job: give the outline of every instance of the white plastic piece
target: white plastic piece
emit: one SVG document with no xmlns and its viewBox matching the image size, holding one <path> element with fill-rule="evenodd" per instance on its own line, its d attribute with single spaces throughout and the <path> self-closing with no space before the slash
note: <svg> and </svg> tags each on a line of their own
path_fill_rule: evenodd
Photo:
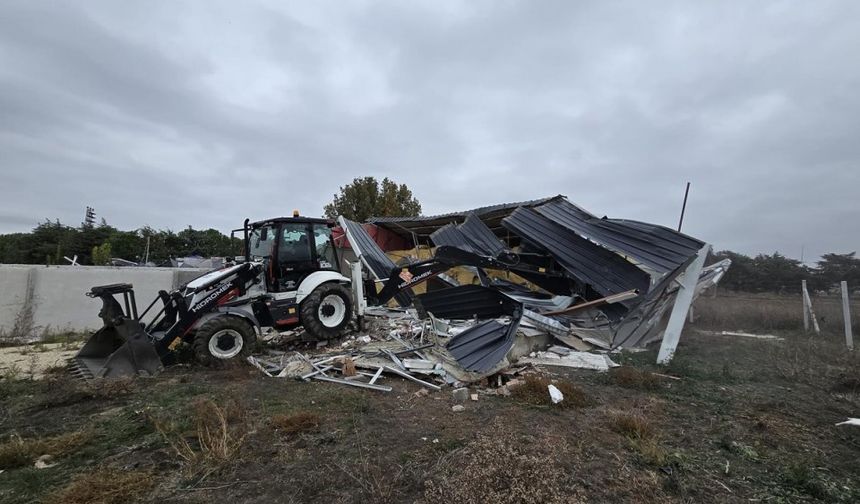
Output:
<svg viewBox="0 0 860 504">
<path fill-rule="evenodd" d="M 856 426 L 860 427 L 860 418 L 849 418 L 845 421 L 834 424 L 838 426 L 843 425 L 849 425 Z"/>
<path fill-rule="evenodd" d="M 557 404 L 563 401 L 564 397 L 562 393 L 558 388 L 551 384 L 548 385 L 548 390 L 553 404 Z"/>
</svg>

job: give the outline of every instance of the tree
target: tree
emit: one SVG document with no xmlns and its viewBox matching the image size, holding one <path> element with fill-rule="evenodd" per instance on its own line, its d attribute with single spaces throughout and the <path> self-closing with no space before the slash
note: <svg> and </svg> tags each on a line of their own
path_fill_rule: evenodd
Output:
<svg viewBox="0 0 860 504">
<path fill-rule="evenodd" d="M 820 288 L 827 289 L 832 288 L 845 279 L 852 286 L 860 285 L 860 259 L 855 257 L 856 253 L 852 252 L 845 254 L 839 254 L 833 253 L 823 254 L 818 262 L 818 273 L 821 279 L 822 284 Z"/>
<path fill-rule="evenodd" d="M 381 184 L 373 177 L 354 178 L 351 184 L 339 188 L 341 194 L 335 194 L 332 202 L 324 206 L 324 213 L 327 218 L 335 218 L 340 215 L 358 222 L 364 222 L 371 217 L 394 216 L 418 216 L 421 212 L 421 206 L 419 202 L 405 184 L 398 184 L 386 177 L 382 180 Z"/>
<path fill-rule="evenodd" d="M 97 265 L 110 265 L 112 256 L 111 245 L 109 242 L 106 242 L 101 245 L 93 247 L 91 253 L 91 258 L 92 264 Z"/>
</svg>

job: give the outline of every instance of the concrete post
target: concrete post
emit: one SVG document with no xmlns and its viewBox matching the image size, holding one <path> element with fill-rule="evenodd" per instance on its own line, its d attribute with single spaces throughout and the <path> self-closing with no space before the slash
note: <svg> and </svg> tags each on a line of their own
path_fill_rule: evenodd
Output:
<svg viewBox="0 0 860 504">
<path fill-rule="evenodd" d="M 849 350 L 853 350 L 853 338 L 850 311 L 847 281 L 841 281 L 842 305 L 845 331 L 846 345 Z"/>
<path fill-rule="evenodd" d="M 802 293 L 803 315 L 803 319 L 804 331 L 807 332 L 809 331 L 809 313 L 807 303 L 807 297 L 806 293 L 807 291 L 806 284 L 806 280 L 802 280 L 802 288 L 801 295 Z"/>
<path fill-rule="evenodd" d="M 657 360 L 657 364 L 668 364 L 674 354 L 684 326 L 688 311 L 691 305 L 699 277 L 711 246 L 706 244 L 698 253 L 696 258 L 678 278 L 680 284 L 672 310 L 669 321 L 665 330 Z"/>
</svg>

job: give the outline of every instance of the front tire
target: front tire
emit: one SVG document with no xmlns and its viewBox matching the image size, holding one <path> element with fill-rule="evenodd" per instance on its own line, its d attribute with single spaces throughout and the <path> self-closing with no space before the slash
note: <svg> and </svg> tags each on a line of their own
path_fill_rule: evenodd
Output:
<svg viewBox="0 0 860 504">
<path fill-rule="evenodd" d="M 302 302 L 300 308 L 300 318 L 307 334 L 314 340 L 323 340 L 336 339 L 342 336 L 352 317 L 352 301 L 350 291 L 343 285 L 329 281 L 319 286 L 306 298 Z"/>
<path fill-rule="evenodd" d="M 204 323 L 196 332 L 193 344 L 195 356 L 198 361 L 207 366 L 218 366 L 228 362 L 243 359 L 251 353 L 256 339 L 254 329 L 246 322 L 238 317 L 230 316 L 217 316 Z"/>
</svg>

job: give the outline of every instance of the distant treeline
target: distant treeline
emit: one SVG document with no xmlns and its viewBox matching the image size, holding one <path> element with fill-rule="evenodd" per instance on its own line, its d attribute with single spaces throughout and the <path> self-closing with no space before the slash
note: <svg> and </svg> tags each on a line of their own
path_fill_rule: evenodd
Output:
<svg viewBox="0 0 860 504">
<path fill-rule="evenodd" d="M 108 264 L 111 258 L 119 258 L 136 262 L 144 262 L 149 238 L 149 262 L 158 265 L 170 265 L 170 258 L 198 255 L 205 257 L 216 256 L 221 257 L 242 254 L 242 242 L 240 238 L 231 239 L 215 229 L 197 230 L 190 227 L 178 232 L 167 230 L 156 230 L 150 227 L 144 227 L 134 231 L 121 231 L 107 224 L 103 219 L 100 225 L 82 225 L 78 227 L 63 225 L 58 220 L 41 223 L 29 233 L 19 233 L 0 235 L 0 263 L 13 264 L 70 264 L 63 257 L 73 258 L 76 254 L 79 265 Z"/>
<path fill-rule="evenodd" d="M 801 280 L 807 280 L 809 289 L 816 291 L 828 291 L 837 287 L 840 281 L 847 281 L 851 290 L 860 289 L 860 259 L 856 258 L 854 252 L 843 254 L 830 253 L 824 254 L 814 267 L 804 265 L 800 261 L 786 257 L 778 253 L 770 255 L 762 254 L 752 257 L 729 251 L 722 251 L 714 254 L 710 261 L 728 258 L 732 260 L 732 265 L 720 283 L 720 287 L 736 291 L 751 292 L 799 292 Z"/>
<path fill-rule="evenodd" d="M 235 256 L 242 253 L 242 243 L 240 238 L 231 239 L 215 229 L 197 230 L 190 227 L 178 232 L 144 227 L 134 231 L 121 231 L 107 224 L 103 219 L 100 225 L 82 225 L 75 227 L 64 225 L 57 220 L 41 223 L 30 232 L 0 235 L 0 263 L 41 264 L 69 264 L 63 257 L 77 256 L 78 264 L 108 264 L 112 257 L 137 262 L 143 262 L 149 237 L 149 262 L 159 265 L 169 265 L 172 258 L 196 255 L 207 257 Z M 749 292 L 797 292 L 802 279 L 806 279 L 812 290 L 830 290 L 842 280 L 848 281 L 852 289 L 860 289 L 860 261 L 853 252 L 848 254 L 825 253 L 813 268 L 778 253 L 770 255 L 762 254 L 752 257 L 729 251 L 713 253 L 708 263 L 728 257 L 734 263 L 719 285 L 730 290 Z"/>
</svg>

